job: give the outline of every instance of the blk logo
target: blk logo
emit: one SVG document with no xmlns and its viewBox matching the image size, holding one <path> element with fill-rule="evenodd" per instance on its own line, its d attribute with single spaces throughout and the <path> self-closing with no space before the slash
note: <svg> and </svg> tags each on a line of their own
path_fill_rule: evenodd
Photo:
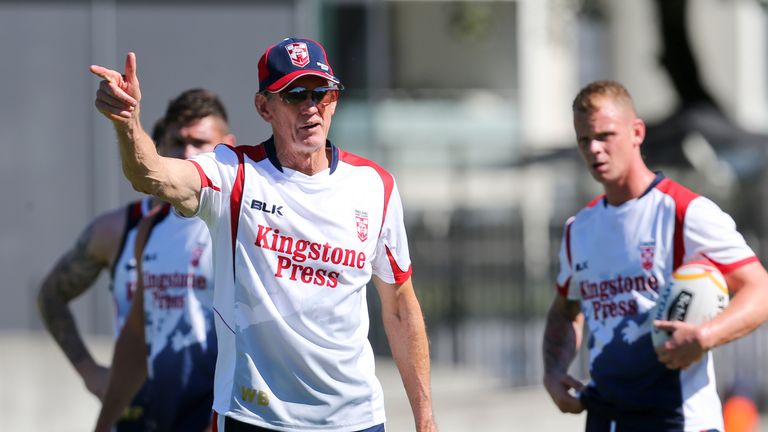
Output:
<svg viewBox="0 0 768 432">
<path fill-rule="evenodd" d="M 263 201 L 256 200 L 252 200 L 251 207 L 252 209 L 259 210 L 266 213 L 275 214 L 281 216 L 283 216 L 282 210 L 282 206 L 271 205 Z"/>
<path fill-rule="evenodd" d="M 588 261 L 583 261 L 585 262 L 576 263 L 575 267 L 575 271 L 578 272 L 583 271 L 588 269 Z"/>
</svg>

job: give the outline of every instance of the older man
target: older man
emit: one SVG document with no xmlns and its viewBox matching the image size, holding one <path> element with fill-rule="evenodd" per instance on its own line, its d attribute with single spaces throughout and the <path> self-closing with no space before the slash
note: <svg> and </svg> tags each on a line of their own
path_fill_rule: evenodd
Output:
<svg viewBox="0 0 768 432">
<path fill-rule="evenodd" d="M 422 314 L 411 281 L 411 268 L 399 194 L 393 177 L 375 163 L 342 150 L 326 139 L 342 86 L 334 74 L 322 46 L 313 40 L 288 38 L 267 49 L 258 63 L 259 91 L 255 97 L 256 111 L 272 128 L 272 137 L 257 146 L 221 147 L 190 162 L 160 157 L 139 120 L 141 98 L 134 53 L 128 54 L 124 74 L 95 65 L 90 71 L 103 78 L 97 93 L 96 107 L 115 124 L 124 171 L 134 187 L 173 204 L 181 214 L 200 217 L 208 224 L 213 240 L 216 290 L 214 304 L 219 345 L 214 404 L 220 431 L 383 431 L 385 419 L 382 391 L 374 372 L 374 358 L 367 337 L 369 323 L 366 304 L 366 283 L 372 278 L 381 299 L 384 325 L 420 432 L 436 430 L 431 407 L 428 346 Z"/>
</svg>

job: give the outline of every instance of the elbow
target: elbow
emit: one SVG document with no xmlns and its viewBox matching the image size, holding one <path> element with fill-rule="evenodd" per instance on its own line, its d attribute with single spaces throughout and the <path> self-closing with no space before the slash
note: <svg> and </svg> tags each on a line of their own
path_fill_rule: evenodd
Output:
<svg viewBox="0 0 768 432">
<path fill-rule="evenodd" d="M 144 194 L 159 197 L 159 193 L 161 189 L 159 185 L 159 182 L 155 181 L 150 178 L 141 176 L 130 176 L 126 174 L 126 177 L 129 181 L 133 189 L 138 192 Z"/>
<path fill-rule="evenodd" d="M 130 180 L 130 183 L 133 189 L 137 192 L 151 195 L 150 190 L 150 188 L 142 182 L 134 180 Z"/>
<path fill-rule="evenodd" d="M 41 315 L 41 316 L 45 316 L 47 312 L 50 308 L 51 303 L 56 302 L 61 302 L 61 300 L 54 291 L 52 291 L 49 285 L 44 282 L 37 294 L 36 299 L 36 303 L 38 311 Z"/>
</svg>

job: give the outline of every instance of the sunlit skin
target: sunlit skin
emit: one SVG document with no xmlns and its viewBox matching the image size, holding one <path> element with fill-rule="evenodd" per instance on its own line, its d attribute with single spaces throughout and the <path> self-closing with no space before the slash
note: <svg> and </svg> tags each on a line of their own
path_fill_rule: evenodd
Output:
<svg viewBox="0 0 768 432">
<path fill-rule="evenodd" d="M 619 205 L 642 194 L 654 179 L 655 174 L 647 168 L 642 158 L 640 147 L 645 136 L 645 124 L 636 115 L 632 107 L 604 98 L 596 97 L 593 101 L 596 108 L 588 112 L 574 112 L 574 125 L 579 152 L 593 178 L 603 185 L 608 203 L 615 205 Z"/>
<path fill-rule="evenodd" d="M 329 157 L 326 153 L 325 146 L 333 115 L 335 111 L 337 102 L 326 104 L 313 102 L 310 98 L 297 105 L 288 104 L 277 94 L 272 94 L 268 97 L 262 94 L 256 94 L 255 99 L 256 109 L 263 119 L 272 125 L 277 156 L 282 166 L 301 172 L 307 175 L 313 175 L 329 168 Z M 320 87 L 329 86 L 328 80 L 315 76 L 305 76 L 299 78 L 289 85 L 285 90 L 301 87 L 311 90 Z"/>
<path fill-rule="evenodd" d="M 163 143 L 158 146 L 158 151 L 162 156 L 186 159 L 190 158 L 198 154 L 213 151 L 214 147 L 220 143 L 235 145 L 235 136 L 228 133 L 227 127 L 223 120 L 214 116 L 208 116 L 184 125 L 173 132 L 179 139 L 168 139 Z"/>
</svg>

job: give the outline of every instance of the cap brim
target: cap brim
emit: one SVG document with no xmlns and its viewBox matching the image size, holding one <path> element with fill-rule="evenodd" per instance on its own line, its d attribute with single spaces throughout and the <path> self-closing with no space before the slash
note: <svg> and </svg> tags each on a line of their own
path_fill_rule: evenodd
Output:
<svg viewBox="0 0 768 432">
<path fill-rule="evenodd" d="M 321 71 L 313 70 L 298 70 L 284 76 L 269 86 L 265 89 L 270 92 L 280 92 L 297 79 L 303 76 L 310 75 L 317 76 L 328 79 L 333 82 L 339 84 L 340 80 L 332 75 Z"/>
</svg>

